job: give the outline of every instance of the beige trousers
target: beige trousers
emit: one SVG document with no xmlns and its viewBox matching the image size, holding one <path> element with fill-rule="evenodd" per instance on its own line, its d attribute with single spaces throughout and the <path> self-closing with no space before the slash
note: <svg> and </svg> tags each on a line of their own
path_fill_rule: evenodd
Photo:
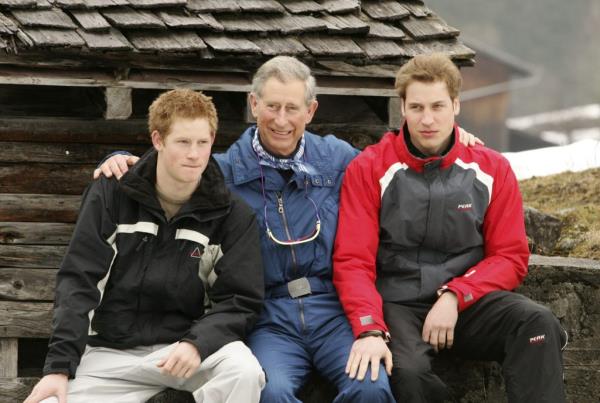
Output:
<svg viewBox="0 0 600 403">
<path fill-rule="evenodd" d="M 108 348 L 87 346 L 76 373 L 76 378 L 69 381 L 67 403 L 133 403 L 144 402 L 167 387 L 191 392 L 196 402 L 209 403 L 225 403 L 258 402 L 265 380 L 264 373 L 259 363 L 247 346 L 239 340 L 225 345 L 202 362 L 198 370 L 191 378 L 185 379 L 162 374 L 156 364 L 170 352 L 174 345 L 141 346 L 131 349 L 120 350 Z M 41 403 L 51 400 L 45 399 Z"/>
</svg>

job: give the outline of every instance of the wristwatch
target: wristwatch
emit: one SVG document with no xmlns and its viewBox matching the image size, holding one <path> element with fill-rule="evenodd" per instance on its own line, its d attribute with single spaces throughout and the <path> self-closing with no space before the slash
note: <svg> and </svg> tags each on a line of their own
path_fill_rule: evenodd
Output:
<svg viewBox="0 0 600 403">
<path fill-rule="evenodd" d="M 390 334 L 381 330 L 371 330 L 360 333 L 358 337 L 359 339 L 371 336 L 380 337 L 387 343 L 390 341 Z"/>
</svg>

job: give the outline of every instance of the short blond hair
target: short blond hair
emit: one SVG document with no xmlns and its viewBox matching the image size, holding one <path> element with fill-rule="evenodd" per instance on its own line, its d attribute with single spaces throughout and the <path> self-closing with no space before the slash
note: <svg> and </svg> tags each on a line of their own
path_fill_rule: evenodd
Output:
<svg viewBox="0 0 600 403">
<path fill-rule="evenodd" d="M 401 99 L 405 99 L 407 87 L 413 82 L 433 83 L 434 82 L 445 82 L 451 99 L 455 99 L 458 97 L 462 83 L 462 78 L 458 68 L 447 55 L 440 53 L 430 53 L 432 54 L 417 55 L 401 67 L 396 75 L 395 88 Z"/>
<path fill-rule="evenodd" d="M 173 121 L 177 118 L 191 119 L 204 118 L 208 121 L 212 135 L 216 134 L 218 123 L 217 112 L 211 97 L 206 96 L 202 93 L 187 89 L 175 89 L 163 93 L 153 101 L 149 108 L 148 125 L 150 133 L 157 131 L 163 139 L 169 134 Z"/>
</svg>

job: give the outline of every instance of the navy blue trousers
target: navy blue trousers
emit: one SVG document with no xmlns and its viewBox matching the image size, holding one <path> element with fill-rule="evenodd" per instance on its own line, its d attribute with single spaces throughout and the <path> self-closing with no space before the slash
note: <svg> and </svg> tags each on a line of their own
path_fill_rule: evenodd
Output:
<svg viewBox="0 0 600 403">
<path fill-rule="evenodd" d="M 267 374 L 267 383 L 261 395 L 261 403 L 295 403 L 300 401 L 296 396 L 313 369 L 337 387 L 339 393 L 333 402 L 395 403 L 383 365 L 380 365 L 378 381 L 370 381 L 370 371 L 363 381 L 351 380 L 345 372 L 347 361 L 354 339 L 350 326 L 335 293 L 308 295 L 295 299 L 287 297 L 267 299 L 260 320 L 249 337 L 248 344 Z"/>
</svg>

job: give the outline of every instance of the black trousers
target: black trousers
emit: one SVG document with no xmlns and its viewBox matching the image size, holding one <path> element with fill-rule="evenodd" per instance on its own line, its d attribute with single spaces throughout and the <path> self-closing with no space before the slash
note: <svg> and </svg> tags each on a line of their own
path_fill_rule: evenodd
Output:
<svg viewBox="0 0 600 403">
<path fill-rule="evenodd" d="M 497 291 L 487 295 L 459 314 L 455 329 L 454 344 L 450 352 L 466 359 L 497 361 L 502 365 L 509 403 L 565 402 L 563 379 L 562 348 L 566 342 L 566 335 L 559 322 L 549 309 L 519 294 L 503 291 Z M 394 365 L 390 382 L 394 396 L 399 403 L 427 402 L 442 402 L 449 397 L 446 386 L 432 370 L 431 363 L 436 354 L 431 345 L 423 341 L 421 336 L 424 321 L 432 305 L 424 303 L 410 304 L 401 304 L 385 302 L 383 307 L 385 319 L 392 337 L 390 344 Z"/>
</svg>

